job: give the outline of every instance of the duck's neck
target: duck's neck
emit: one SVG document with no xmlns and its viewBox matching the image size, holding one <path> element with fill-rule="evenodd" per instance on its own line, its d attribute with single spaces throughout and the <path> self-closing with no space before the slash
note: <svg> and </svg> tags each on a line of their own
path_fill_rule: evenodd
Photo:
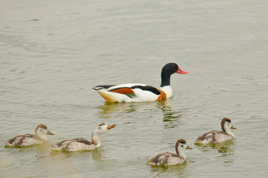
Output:
<svg viewBox="0 0 268 178">
<path fill-rule="evenodd" d="M 35 135 L 40 139 L 44 141 L 48 141 L 47 137 L 45 136 L 47 135 L 40 131 L 35 131 Z"/>
<path fill-rule="evenodd" d="M 47 137 L 45 136 L 47 135 L 41 134 L 36 134 L 36 136 L 40 139 L 44 141 L 48 141 Z"/>
<path fill-rule="evenodd" d="M 231 136 L 234 138 L 235 138 L 235 135 L 231 132 L 230 128 L 226 125 L 225 124 L 222 128 L 222 131 Z"/>
<path fill-rule="evenodd" d="M 178 148 L 180 149 L 176 148 L 176 152 L 179 157 L 185 160 L 187 159 L 187 157 L 182 150 L 183 149 Z"/>
<path fill-rule="evenodd" d="M 170 76 L 172 75 L 167 74 L 167 73 L 162 71 L 161 74 L 161 85 L 159 86 L 163 87 L 166 86 L 170 86 Z"/>
<path fill-rule="evenodd" d="M 227 134 L 233 137 L 234 139 L 235 137 L 235 136 L 228 127 L 227 129 L 225 129 Z"/>
<path fill-rule="evenodd" d="M 173 96 L 173 94 L 170 84 L 170 78 L 171 74 L 167 73 L 167 72 L 162 70 L 161 75 L 161 83 L 160 90 L 161 90 L 166 94 L 166 98 L 169 98 Z"/>
<path fill-rule="evenodd" d="M 101 145 L 99 134 L 98 134 L 95 132 L 92 133 L 92 137 L 91 144 L 92 144 L 96 145 L 96 147 L 100 147 Z"/>
</svg>

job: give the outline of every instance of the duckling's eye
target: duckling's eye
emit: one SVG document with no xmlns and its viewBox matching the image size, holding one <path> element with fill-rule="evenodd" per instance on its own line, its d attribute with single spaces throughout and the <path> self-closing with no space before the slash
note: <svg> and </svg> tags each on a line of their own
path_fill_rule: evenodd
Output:
<svg viewBox="0 0 268 178">
<path fill-rule="evenodd" d="M 181 147 L 184 147 L 184 145 L 181 145 Z"/>
<path fill-rule="evenodd" d="M 99 131 L 101 128 L 102 127 L 98 127 Z"/>
</svg>

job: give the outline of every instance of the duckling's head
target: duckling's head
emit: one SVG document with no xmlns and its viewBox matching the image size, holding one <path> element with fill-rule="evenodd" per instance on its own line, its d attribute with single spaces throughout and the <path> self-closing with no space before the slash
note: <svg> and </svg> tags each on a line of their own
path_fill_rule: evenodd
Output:
<svg viewBox="0 0 268 178">
<path fill-rule="evenodd" d="M 100 135 L 115 127 L 116 125 L 117 124 L 110 125 L 104 124 L 106 123 L 102 123 L 98 125 L 94 131 L 96 133 Z"/>
<path fill-rule="evenodd" d="M 187 157 L 183 152 L 184 149 L 193 149 L 186 144 L 186 140 L 182 139 L 179 140 L 178 139 L 175 145 L 176 154 L 182 159 L 186 160 Z"/>
<path fill-rule="evenodd" d="M 231 120 L 230 118 L 223 118 L 221 122 L 221 127 L 222 131 L 226 132 L 231 129 L 237 129 L 232 125 Z"/>
<path fill-rule="evenodd" d="M 178 139 L 175 145 L 175 148 L 177 148 L 176 150 L 177 152 L 177 149 L 180 150 L 189 149 L 193 149 L 186 144 L 186 140 L 184 139 L 180 139 L 179 141 Z"/>
<path fill-rule="evenodd" d="M 38 136 L 49 135 L 54 135 L 54 134 L 50 132 L 47 128 L 47 126 L 43 124 L 39 124 L 36 128 L 35 130 L 35 134 Z"/>
</svg>

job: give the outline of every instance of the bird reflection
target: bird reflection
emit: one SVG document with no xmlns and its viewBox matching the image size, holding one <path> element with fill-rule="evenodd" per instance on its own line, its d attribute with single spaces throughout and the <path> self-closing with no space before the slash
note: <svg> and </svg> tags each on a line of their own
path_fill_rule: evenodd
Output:
<svg viewBox="0 0 268 178">
<path fill-rule="evenodd" d="M 105 102 L 105 104 L 98 107 L 99 110 L 100 108 L 100 114 L 103 116 L 108 114 L 117 113 L 129 113 L 137 111 L 142 111 L 151 110 L 157 108 L 158 108 L 158 103 L 160 102 L 144 102 L 126 103 L 117 103 Z"/>
<path fill-rule="evenodd" d="M 195 145 L 199 147 L 200 149 L 201 147 L 201 151 L 205 152 L 209 151 L 209 147 L 210 148 L 214 149 L 218 151 L 218 153 L 222 153 L 222 157 L 223 156 L 233 155 L 234 154 L 234 150 L 233 146 L 234 144 L 234 140 L 229 140 L 224 142 L 218 143 L 212 143 L 204 144 L 196 143 Z"/>
<path fill-rule="evenodd" d="M 103 105 L 97 107 L 100 111 L 100 117 L 103 118 L 107 118 L 114 117 L 110 114 L 119 113 L 129 113 L 139 111 L 143 112 L 146 111 L 151 111 L 155 109 L 159 109 L 162 110 L 163 114 L 163 122 L 166 122 L 168 129 L 169 127 L 173 128 L 175 127 L 174 123 L 178 121 L 179 119 L 183 117 L 183 113 L 185 113 L 185 109 L 181 110 L 176 110 L 172 109 L 172 98 L 170 98 L 165 100 L 153 102 L 144 102 L 124 103 L 115 103 L 107 102 Z"/>
<path fill-rule="evenodd" d="M 184 115 L 187 111 L 187 109 L 176 109 L 176 110 L 171 107 L 172 105 L 172 98 L 167 100 L 159 102 L 159 106 L 161 106 L 160 110 L 161 109 L 163 113 L 163 117 L 164 127 L 165 129 L 174 128 L 178 127 L 180 119 L 184 117 Z"/>
<path fill-rule="evenodd" d="M 77 155 L 86 154 L 86 157 L 91 157 L 87 155 L 90 154 L 91 154 L 93 159 L 97 161 L 101 160 L 101 148 L 98 148 L 93 150 L 74 151 L 75 152 L 65 151 L 51 150 L 50 155 L 50 156 L 64 159 L 68 158 L 72 156 Z"/>
<path fill-rule="evenodd" d="M 161 175 L 161 174 L 168 173 L 178 173 L 177 177 L 181 177 L 181 175 L 183 175 L 187 174 L 186 170 L 185 169 L 187 165 L 187 160 L 182 164 L 181 164 L 170 166 L 154 166 L 150 165 L 151 169 L 152 174 L 153 173 L 157 173 L 156 174 L 154 177 L 162 176 Z"/>
<path fill-rule="evenodd" d="M 101 148 L 96 148 L 98 149 L 95 149 L 91 151 L 92 155 L 92 158 L 97 161 L 100 161 L 102 157 L 101 154 Z"/>
</svg>

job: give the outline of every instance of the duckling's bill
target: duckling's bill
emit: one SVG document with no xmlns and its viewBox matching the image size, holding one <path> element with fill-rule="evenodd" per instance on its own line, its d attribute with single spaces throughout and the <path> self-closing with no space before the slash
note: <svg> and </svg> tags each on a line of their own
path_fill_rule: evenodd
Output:
<svg viewBox="0 0 268 178">
<path fill-rule="evenodd" d="M 114 125 L 108 125 L 107 128 L 109 130 L 117 126 L 115 125 L 117 124 L 112 124 Z"/>
<path fill-rule="evenodd" d="M 48 130 L 47 129 L 47 133 L 45 134 L 50 135 L 54 135 L 54 133 L 53 133 Z"/>
</svg>

